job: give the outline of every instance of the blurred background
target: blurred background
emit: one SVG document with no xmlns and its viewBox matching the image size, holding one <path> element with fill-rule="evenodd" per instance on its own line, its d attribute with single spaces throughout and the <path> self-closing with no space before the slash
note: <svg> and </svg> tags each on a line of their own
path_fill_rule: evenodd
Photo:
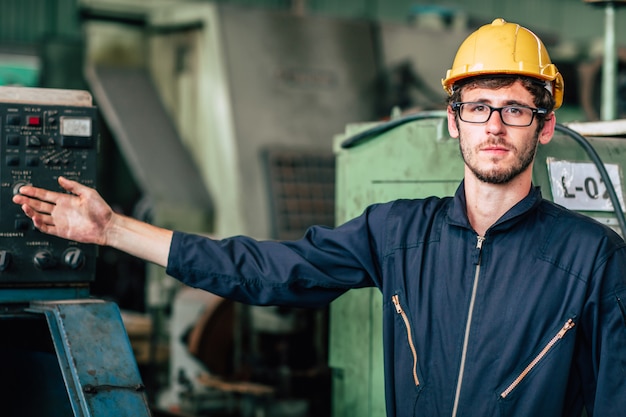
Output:
<svg viewBox="0 0 626 417">
<path fill-rule="evenodd" d="M 163 227 L 222 236 L 244 234 L 263 239 L 295 239 L 311 224 L 336 224 L 335 154 L 332 141 L 348 124 L 386 121 L 393 115 L 444 109 L 445 96 L 440 81 L 451 64 L 456 49 L 468 33 L 498 17 L 524 25 L 540 35 L 566 82 L 564 106 L 558 112 L 559 122 L 600 120 L 603 59 L 607 36 L 614 36 L 616 59 L 617 118 L 626 114 L 626 32 L 626 12 L 619 3 L 572 0 L 469 0 L 427 1 L 405 0 L 242 0 L 218 1 L 149 0 L 0 0 L 0 85 L 87 90 L 99 109 L 100 147 L 98 190 L 117 211 Z M 112 249 L 101 248 L 92 295 L 114 301 L 122 308 L 127 329 L 156 415 L 310 416 L 331 415 L 333 369 L 328 365 L 329 310 L 305 310 L 242 306 L 204 292 L 181 287 L 160 269 Z M 614 6 L 615 30 L 607 34 L 607 3 Z"/>
</svg>

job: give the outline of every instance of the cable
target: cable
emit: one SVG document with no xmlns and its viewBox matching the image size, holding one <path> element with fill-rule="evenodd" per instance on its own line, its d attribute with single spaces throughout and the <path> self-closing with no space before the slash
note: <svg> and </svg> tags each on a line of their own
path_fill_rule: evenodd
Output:
<svg viewBox="0 0 626 417">
<path fill-rule="evenodd" d="M 378 125 L 350 137 L 341 143 L 342 149 L 347 149 L 355 146 L 366 140 L 387 132 L 399 126 L 413 121 L 434 118 L 440 118 L 445 117 L 445 111 L 426 111 L 398 118 Z"/>
</svg>

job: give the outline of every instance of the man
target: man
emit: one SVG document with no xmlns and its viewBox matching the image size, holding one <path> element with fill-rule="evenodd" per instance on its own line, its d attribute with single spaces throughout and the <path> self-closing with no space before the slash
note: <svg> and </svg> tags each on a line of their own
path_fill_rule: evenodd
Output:
<svg viewBox="0 0 626 417">
<path fill-rule="evenodd" d="M 556 124 L 554 110 L 562 104 L 563 82 L 540 40 L 529 30 L 498 18 L 470 35 L 461 47 L 442 85 L 451 94 L 447 114 L 450 134 L 459 140 L 466 175 L 454 197 L 397 201 L 368 207 L 362 215 L 334 229 L 313 226 L 300 241 L 288 242 L 260 242 L 244 237 L 216 240 L 158 228 L 114 213 L 95 191 L 60 177 L 59 184 L 72 194 L 58 193 L 26 186 L 13 198 L 41 231 L 74 240 L 112 246 L 167 268 L 167 272 L 187 284 L 247 303 L 316 306 L 326 304 L 351 288 L 378 286 L 383 296 L 386 398 L 388 416 L 580 416 L 584 406 L 590 416 L 626 416 L 626 244 L 617 234 L 592 220 L 545 201 L 530 180 L 536 147 L 550 141 Z"/>
</svg>

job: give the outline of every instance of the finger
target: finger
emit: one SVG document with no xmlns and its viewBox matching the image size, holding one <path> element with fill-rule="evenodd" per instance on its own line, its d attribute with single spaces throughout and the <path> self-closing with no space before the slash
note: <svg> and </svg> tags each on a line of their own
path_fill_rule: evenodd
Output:
<svg viewBox="0 0 626 417">
<path fill-rule="evenodd" d="M 12 201 L 16 204 L 21 205 L 26 203 L 28 199 L 29 198 L 20 194 L 16 194 L 12 197 Z"/>
<path fill-rule="evenodd" d="M 59 196 L 63 194 L 28 185 L 20 187 L 18 191 L 19 195 L 30 197 L 31 199 L 35 199 L 52 203 L 55 203 Z"/>
<path fill-rule="evenodd" d="M 51 214 L 55 206 L 55 204 L 39 200 L 26 197 L 22 197 L 20 198 L 14 198 L 14 200 L 22 205 L 22 209 L 24 210 L 24 207 L 28 207 L 34 213 L 40 213 Z"/>
<path fill-rule="evenodd" d="M 58 180 L 59 185 L 64 189 L 69 192 L 76 195 L 81 195 L 90 188 L 76 181 L 70 180 L 64 177 L 60 176 Z"/>
<path fill-rule="evenodd" d="M 35 211 L 31 207 L 27 205 L 23 205 L 22 209 L 27 216 L 31 219 L 34 225 L 39 229 L 53 227 L 55 226 L 54 220 L 50 214 L 46 214 Z"/>
<path fill-rule="evenodd" d="M 54 234 L 55 234 L 55 232 L 56 228 L 54 224 L 46 223 L 42 216 L 36 216 L 32 218 L 32 219 L 34 226 L 39 230 L 45 233 Z"/>
<path fill-rule="evenodd" d="M 41 220 L 42 218 L 45 214 L 38 211 L 34 209 L 29 205 L 25 204 L 21 206 L 21 207 L 24 213 L 35 222 L 35 220 L 45 223 L 46 223 Z M 50 220 L 47 224 L 51 222 L 51 218 Z"/>
</svg>

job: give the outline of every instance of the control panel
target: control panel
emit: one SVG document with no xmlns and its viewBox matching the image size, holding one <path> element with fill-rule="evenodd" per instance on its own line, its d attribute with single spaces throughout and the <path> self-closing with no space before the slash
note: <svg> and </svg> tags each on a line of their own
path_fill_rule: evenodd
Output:
<svg viewBox="0 0 626 417">
<path fill-rule="evenodd" d="M 6 287 L 55 286 L 90 282 L 95 276 L 96 246 L 82 244 L 50 236 L 35 229 L 33 223 L 12 200 L 13 195 L 19 192 L 20 187 L 28 184 L 56 191 L 63 191 L 57 181 L 60 175 L 95 188 L 99 142 L 96 107 L 81 102 L 77 105 L 69 104 L 67 90 L 60 90 L 64 96 L 58 101 L 53 94 L 30 97 L 26 100 L 17 99 L 12 103 L 10 94 L 8 100 L 0 87 L 0 288 Z M 36 102 L 39 97 L 43 103 Z"/>
</svg>

